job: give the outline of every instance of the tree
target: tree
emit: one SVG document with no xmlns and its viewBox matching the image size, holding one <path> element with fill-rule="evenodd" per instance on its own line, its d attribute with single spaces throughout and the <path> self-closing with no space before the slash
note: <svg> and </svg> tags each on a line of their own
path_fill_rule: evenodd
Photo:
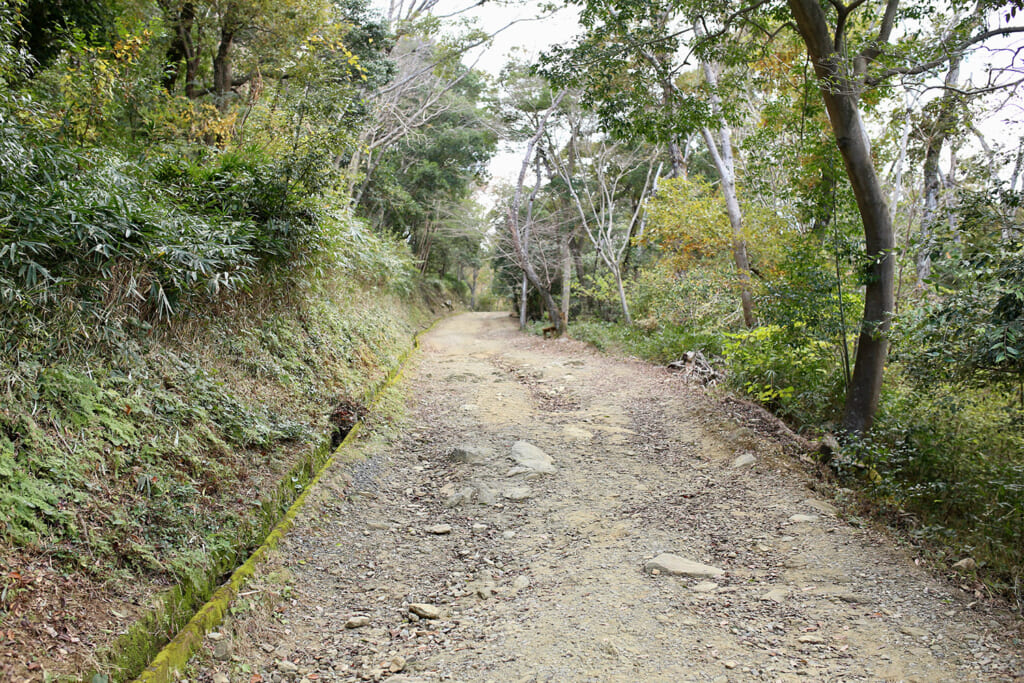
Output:
<svg viewBox="0 0 1024 683">
<path fill-rule="evenodd" d="M 656 166 L 656 156 L 648 149 L 629 149 L 598 134 L 581 120 L 586 116 L 581 112 L 572 112 L 576 120 L 570 124 L 572 133 L 563 155 L 552 155 L 554 169 L 567 190 L 583 231 L 614 278 L 623 316 L 627 324 L 633 323 L 626 297 L 623 281 L 624 260 L 639 225 L 645 201 L 660 171 L 660 166 Z M 630 204 L 625 201 L 631 198 L 623 195 L 631 176 L 639 172 L 643 177 L 643 184 L 639 194 Z"/>
<path fill-rule="evenodd" d="M 544 135 L 550 118 L 558 108 L 566 93 L 563 91 L 554 96 L 549 107 L 538 117 L 533 135 L 527 142 L 526 149 L 510 205 L 506 210 L 505 220 L 514 259 L 521 270 L 524 277 L 541 295 L 553 326 L 559 336 L 566 332 L 566 323 L 551 292 L 550 282 L 543 281 L 531 262 L 530 243 L 531 230 L 534 222 L 534 204 L 542 182 L 541 166 L 535 157 L 540 142 Z M 523 192 L 530 164 L 534 165 L 536 178 L 525 208 L 525 216 L 523 209 Z M 522 309 L 520 323 L 525 326 L 525 309 Z M 525 306 L 526 289 L 524 284 L 522 295 L 523 306 Z"/>
<path fill-rule="evenodd" d="M 894 301 L 894 279 L 895 261 L 893 225 L 886 197 L 874 165 L 868 135 L 859 104 L 864 92 L 899 74 L 917 74 L 932 71 L 996 35 L 1024 30 L 1020 27 L 988 28 L 986 11 L 1003 5 L 983 2 L 968 8 L 966 14 L 955 14 L 952 26 L 940 24 L 937 8 L 901 8 L 899 0 L 888 0 L 881 6 L 856 0 L 848 5 L 832 0 L 826 5 L 818 0 L 788 0 L 788 6 L 813 64 L 834 135 L 856 200 L 864 229 L 867 263 L 865 269 L 865 304 L 853 373 L 843 415 L 843 427 L 852 434 L 869 430 L 879 405 Z M 893 45 L 893 32 L 898 24 L 929 19 L 945 34 L 945 38 L 930 46 L 924 43 Z M 856 17 L 858 12 L 877 22 L 874 34 L 857 36 L 856 28 L 866 24 L 866 18 Z M 1022 5 L 1018 0 L 1009 5 L 1014 11 Z M 932 53 L 921 59 L 921 50 Z M 954 9 L 965 10 L 958 4 Z"/>
<path fill-rule="evenodd" d="M 572 47 L 557 47 L 541 58 L 541 71 L 558 85 L 580 87 L 584 93 L 582 103 L 596 111 L 605 129 L 623 140 L 640 140 L 667 145 L 674 176 L 685 175 L 685 159 L 694 132 L 703 136 L 717 172 L 734 236 L 731 249 L 740 285 L 742 314 L 748 328 L 756 324 L 750 287 L 750 264 L 744 237 L 742 213 L 736 191 L 737 173 L 729 118 L 736 115 L 735 107 L 726 108 L 720 95 L 719 67 L 708 54 L 699 57 L 707 91 L 699 94 L 679 86 L 688 62 L 681 49 L 681 37 L 693 31 L 704 36 L 704 21 L 698 9 L 680 8 L 678 4 L 665 2 L 641 3 L 627 0 L 613 3 L 586 2 L 581 20 L 587 33 Z M 690 28 L 680 24 L 681 18 Z"/>
</svg>

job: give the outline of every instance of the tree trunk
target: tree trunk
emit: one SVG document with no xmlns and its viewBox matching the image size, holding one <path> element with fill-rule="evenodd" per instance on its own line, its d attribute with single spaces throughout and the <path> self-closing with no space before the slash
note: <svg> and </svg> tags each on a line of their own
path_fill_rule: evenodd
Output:
<svg viewBox="0 0 1024 683">
<path fill-rule="evenodd" d="M 528 278 L 524 270 L 521 282 L 520 295 L 519 326 L 522 331 L 526 328 L 527 320 L 527 311 Z"/>
<path fill-rule="evenodd" d="M 843 427 L 849 433 L 863 433 L 869 431 L 878 408 L 888 347 L 888 336 L 894 304 L 894 237 L 886 198 L 871 157 L 869 138 L 858 107 L 858 86 L 840 70 L 842 56 L 838 54 L 822 6 L 814 0 L 788 0 L 798 29 L 812 60 L 835 137 L 862 218 L 867 255 L 870 261 L 865 289 L 865 305 L 852 376 L 844 408 Z"/>
<path fill-rule="evenodd" d="M 754 314 L 750 283 L 750 268 L 745 239 L 743 235 L 742 214 L 736 193 L 734 157 L 731 142 L 731 130 L 721 112 L 721 102 L 715 90 L 717 86 L 717 77 L 711 64 L 703 61 L 701 65 L 705 79 L 711 90 L 710 100 L 712 111 L 720 119 L 718 132 L 720 148 L 710 130 L 706 126 L 701 130 L 721 181 L 721 187 L 732 231 L 732 250 L 741 289 L 741 306 L 745 327 L 751 328 L 757 325 Z M 704 35 L 703 23 L 699 20 L 693 23 L 697 35 Z"/>
<path fill-rule="evenodd" d="M 562 266 L 561 269 L 562 285 L 561 308 L 561 319 L 567 323 L 570 309 L 571 297 L 572 267 L 573 261 L 570 246 L 572 238 L 572 233 L 567 233 L 563 239 L 561 245 Z"/>
<path fill-rule="evenodd" d="M 613 268 L 613 275 L 615 279 L 621 307 L 626 323 L 631 326 L 633 322 L 624 290 L 623 280 L 620 268 Z"/>
<path fill-rule="evenodd" d="M 228 93 L 232 92 L 233 82 L 233 74 L 232 51 L 234 43 L 234 29 L 229 27 L 231 19 L 226 17 L 225 25 L 221 30 L 220 40 L 213 63 L 214 73 L 214 93 L 216 106 L 222 112 L 226 110 L 228 103 Z"/>
<path fill-rule="evenodd" d="M 529 260 L 528 244 L 524 244 L 528 239 L 529 229 L 532 218 L 532 203 L 539 189 L 541 175 L 539 163 L 536 168 L 537 182 L 529 200 L 530 204 L 525 229 L 525 235 L 520 235 L 519 221 L 523 187 L 527 171 L 534 154 L 534 149 L 544 134 L 548 118 L 557 109 L 565 95 L 565 90 L 555 97 L 550 107 L 542 114 L 533 137 L 528 141 L 526 152 L 520 171 L 512 203 L 506 217 L 507 224 L 515 254 L 525 278 L 539 291 L 544 301 L 552 322 L 559 336 L 565 333 L 565 322 L 560 316 L 558 307 L 549 289 L 543 285 Z M 525 280 L 523 302 L 525 306 Z"/>
<path fill-rule="evenodd" d="M 931 253 L 934 242 L 934 229 L 938 219 L 939 196 L 941 187 L 939 164 L 943 146 L 955 122 L 956 93 L 948 89 L 942 96 L 932 130 L 928 131 L 923 167 L 923 200 L 924 204 L 919 233 L 920 244 L 916 257 L 916 266 L 917 286 L 922 288 L 931 271 Z M 948 86 L 955 87 L 958 80 L 960 59 L 956 56 L 952 61 L 944 82 Z"/>
<path fill-rule="evenodd" d="M 732 231 L 732 252 L 740 283 L 741 306 L 745 327 L 750 328 L 756 326 L 756 319 L 754 315 L 750 283 L 750 268 L 745 239 L 743 237 L 742 215 L 736 192 L 734 167 L 732 163 L 730 137 L 727 126 L 720 131 L 723 148 L 721 155 L 710 129 L 703 128 L 704 137 L 720 177 L 721 187 Z"/>
</svg>

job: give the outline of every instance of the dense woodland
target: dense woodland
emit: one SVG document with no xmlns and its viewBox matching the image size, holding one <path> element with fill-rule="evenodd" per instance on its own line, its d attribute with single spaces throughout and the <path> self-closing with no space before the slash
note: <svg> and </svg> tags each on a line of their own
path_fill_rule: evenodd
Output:
<svg viewBox="0 0 1024 683">
<path fill-rule="evenodd" d="M 222 539 L 246 530 L 244 506 L 227 504 L 257 460 L 268 468 L 256 491 L 284 473 L 289 452 L 320 437 L 333 404 L 355 393 L 365 375 L 348 371 L 393 356 L 417 315 L 394 311 L 457 299 L 475 310 L 514 304 L 525 328 L 532 319 L 606 348 L 665 362 L 699 350 L 736 391 L 768 407 L 807 435 L 835 434 L 842 446 L 822 463 L 941 563 L 973 556 L 989 589 L 1021 600 L 1024 563 L 1024 281 L 1021 2 L 817 1 L 701 3 L 688 0 L 580 2 L 580 35 L 531 63 L 511 60 L 497 78 L 476 70 L 469 57 L 493 37 L 462 15 L 437 12 L 434 0 L 376 10 L 362 0 L 0 0 L 0 559 L 21 568 L 38 561 L 109 583 L 146 576 L 181 582 Z M 518 177 L 483 198 L 488 162 L 502 143 L 522 153 Z M 25 572 L 3 575 L 0 627 L 14 621 Z"/>
</svg>

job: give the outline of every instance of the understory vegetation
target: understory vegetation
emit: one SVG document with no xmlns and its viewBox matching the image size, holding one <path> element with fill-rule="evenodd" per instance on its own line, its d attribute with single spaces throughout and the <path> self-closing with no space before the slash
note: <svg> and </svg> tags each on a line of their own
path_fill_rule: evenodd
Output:
<svg viewBox="0 0 1024 683">
<path fill-rule="evenodd" d="M 1017 3 L 948 4 L 787 2 L 706 4 L 579 1 L 582 28 L 574 41 L 550 48 L 534 65 L 510 64 L 501 100 L 503 116 L 525 146 L 520 175 L 492 218 L 499 241 L 496 281 L 518 306 L 522 325 L 535 318 L 604 349 L 666 363 L 700 351 L 721 374 L 729 389 L 770 409 L 810 438 L 835 434 L 841 447 L 822 462 L 946 569 L 984 582 L 1019 608 L 1024 604 L 1024 221 L 1024 145 L 1006 103 L 1019 101 L 1020 66 L 1012 56 L 1020 31 Z M 984 67 L 976 59 L 981 53 L 1000 56 Z"/>
<path fill-rule="evenodd" d="M 440 312 L 481 299 L 489 277 L 482 253 L 483 231 L 466 219 L 478 210 L 468 199 L 496 142 L 482 108 L 482 76 L 462 64 L 460 42 L 476 37 L 444 34 L 428 15 L 377 16 L 360 0 L 304 2 L 70 2 L 58 6 L 35 0 L 0 0 L 0 629 L 13 642 L 47 644 L 14 661 L 0 662 L 0 678 L 102 671 L 131 678 L 188 614 L 145 614 L 163 591 L 172 610 L 187 610 L 258 542 L 358 417 L 370 394 L 412 347 L 414 334 Z M 120 652 L 98 653 L 138 617 Z M 415 193 L 408 166 L 424 177 Z"/>
</svg>

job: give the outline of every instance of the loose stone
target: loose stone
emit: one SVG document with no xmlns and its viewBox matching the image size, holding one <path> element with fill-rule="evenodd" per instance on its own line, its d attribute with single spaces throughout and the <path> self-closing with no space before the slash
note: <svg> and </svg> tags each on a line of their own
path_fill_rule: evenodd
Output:
<svg viewBox="0 0 1024 683">
<path fill-rule="evenodd" d="M 409 605 L 409 612 L 423 619 L 436 619 L 440 618 L 441 614 L 440 610 L 434 605 L 423 603 L 413 603 Z"/>
<path fill-rule="evenodd" d="M 700 578 L 713 578 L 725 574 L 724 570 L 671 554 L 664 553 L 650 560 L 645 564 L 644 569 L 647 573 L 651 573 L 655 570 L 665 574 L 677 576 L 688 576 Z"/>
<path fill-rule="evenodd" d="M 820 519 L 817 515 L 795 514 L 790 517 L 788 521 L 792 523 L 811 523 L 816 522 Z"/>
<path fill-rule="evenodd" d="M 556 471 L 552 458 L 542 450 L 526 441 L 516 441 L 512 447 L 512 455 L 513 459 L 521 468 L 525 468 L 525 471 L 529 471 L 547 474 L 555 473 Z"/>
</svg>

